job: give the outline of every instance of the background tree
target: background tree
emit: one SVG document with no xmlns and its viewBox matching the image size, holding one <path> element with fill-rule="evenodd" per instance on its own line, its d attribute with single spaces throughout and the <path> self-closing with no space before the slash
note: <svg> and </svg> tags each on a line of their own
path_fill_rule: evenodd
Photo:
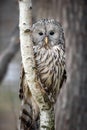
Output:
<svg viewBox="0 0 87 130">
<path fill-rule="evenodd" d="M 2 52 L 4 53 L 1 53 L 0 58 L 0 81 L 1 83 L 3 79 L 6 74 L 7 70 L 8 70 L 8 66 L 9 64 L 16 54 L 18 52 L 20 44 L 18 36 L 19 36 L 19 33 L 18 28 L 17 26 L 14 30 L 14 31 L 11 35 L 11 36 L 8 47 Z"/>
<path fill-rule="evenodd" d="M 68 38 L 66 42 L 66 58 L 67 76 L 67 82 L 65 88 L 63 88 L 61 94 L 60 94 L 58 99 L 57 116 L 57 122 L 56 120 L 57 125 L 57 129 L 62 130 L 86 130 L 87 128 L 87 120 L 86 122 L 87 116 L 87 75 L 87 14 L 86 16 L 87 10 L 86 11 L 87 6 L 87 2 L 84 0 L 85 1 L 72 0 L 74 1 L 70 0 L 68 2 L 68 4 L 66 4 L 66 9 L 67 17 L 68 29 L 67 34 Z"/>
</svg>

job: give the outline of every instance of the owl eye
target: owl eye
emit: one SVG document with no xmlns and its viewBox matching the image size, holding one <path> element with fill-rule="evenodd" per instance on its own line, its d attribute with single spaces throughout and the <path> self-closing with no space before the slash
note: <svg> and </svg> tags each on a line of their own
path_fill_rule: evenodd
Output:
<svg viewBox="0 0 87 130">
<path fill-rule="evenodd" d="M 50 35 L 54 35 L 54 31 L 50 31 Z"/>
<path fill-rule="evenodd" d="M 39 35 L 42 36 L 43 34 L 43 32 L 39 32 Z"/>
</svg>

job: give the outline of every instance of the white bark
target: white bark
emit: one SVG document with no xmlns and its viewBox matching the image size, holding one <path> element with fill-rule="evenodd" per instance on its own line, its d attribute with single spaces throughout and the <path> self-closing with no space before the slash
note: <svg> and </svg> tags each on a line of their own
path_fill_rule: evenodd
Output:
<svg viewBox="0 0 87 130">
<path fill-rule="evenodd" d="M 20 18 L 19 22 L 20 30 L 20 34 L 21 50 L 22 60 L 25 72 L 28 85 L 34 99 L 37 103 L 40 109 L 40 116 L 41 114 L 40 119 L 41 119 L 40 122 L 40 130 L 54 130 L 54 113 L 52 107 L 51 109 L 51 104 L 48 98 L 48 97 L 45 92 L 41 86 L 41 85 L 37 79 L 35 63 L 33 51 L 33 46 L 31 36 L 31 29 L 30 29 L 32 25 L 32 5 L 31 0 L 20 0 L 19 2 Z"/>
</svg>

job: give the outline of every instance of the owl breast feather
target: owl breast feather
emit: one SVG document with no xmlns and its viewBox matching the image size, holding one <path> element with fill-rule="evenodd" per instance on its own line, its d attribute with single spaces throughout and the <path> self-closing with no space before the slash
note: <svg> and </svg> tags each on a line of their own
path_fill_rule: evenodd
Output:
<svg viewBox="0 0 87 130">
<path fill-rule="evenodd" d="M 62 67 L 62 61 L 63 57 L 64 53 L 62 49 L 57 46 L 55 46 L 49 49 L 45 49 L 44 47 L 40 48 L 35 48 L 35 56 L 37 71 L 41 82 L 43 86 L 48 93 L 51 91 L 55 91 L 54 92 L 55 95 L 56 91 L 58 91 L 60 82 L 64 69 L 64 67 Z M 62 58 L 60 58 L 61 56 Z"/>
</svg>

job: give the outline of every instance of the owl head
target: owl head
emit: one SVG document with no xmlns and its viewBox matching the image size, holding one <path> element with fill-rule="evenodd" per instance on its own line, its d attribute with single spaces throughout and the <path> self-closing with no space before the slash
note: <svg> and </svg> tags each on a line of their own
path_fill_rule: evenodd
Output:
<svg viewBox="0 0 87 130">
<path fill-rule="evenodd" d="M 42 46 L 46 47 L 46 46 L 50 47 L 61 44 L 65 45 L 64 44 L 64 35 L 63 30 L 61 24 L 53 19 L 48 20 L 50 19 L 44 19 L 42 20 L 41 20 L 37 22 L 34 24 L 33 23 L 32 32 L 32 38 L 34 45 L 39 46 L 43 47 Z"/>
</svg>

